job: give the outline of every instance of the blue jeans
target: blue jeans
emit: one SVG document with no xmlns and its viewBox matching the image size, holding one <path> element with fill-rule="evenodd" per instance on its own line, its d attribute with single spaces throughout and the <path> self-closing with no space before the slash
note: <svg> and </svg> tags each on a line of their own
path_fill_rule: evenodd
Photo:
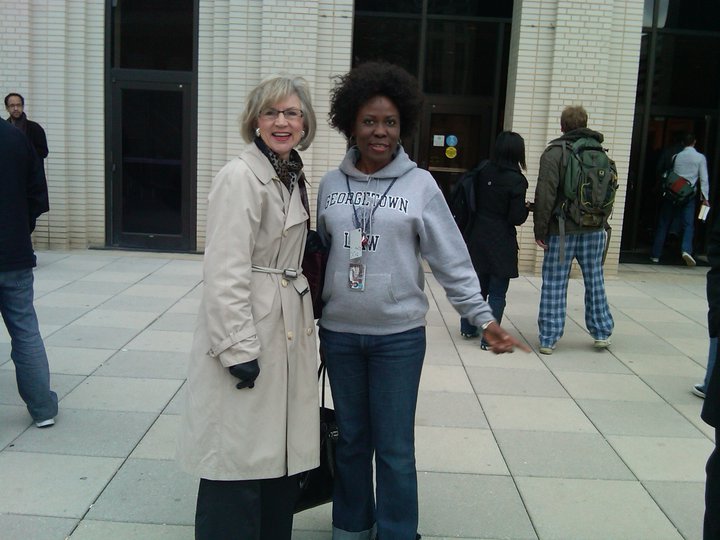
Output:
<svg viewBox="0 0 720 540">
<path fill-rule="evenodd" d="M 414 422 L 420 377 L 426 348 L 426 334 L 424 326 L 404 332 L 388 335 L 366 335 L 334 332 L 321 328 L 319 333 L 321 349 L 326 362 L 340 435 L 336 451 L 337 465 L 333 501 L 333 540 L 370 540 L 376 525 L 378 538 L 392 540 L 414 540 L 417 532 L 418 518 L 417 478 L 414 447 Z M 377 503 L 373 491 L 373 452 L 376 461 Z"/>
<path fill-rule="evenodd" d="M 33 273 L 31 268 L 19 270 L 0 272 L 0 311 L 11 339 L 11 357 L 15 365 L 18 391 L 34 421 L 41 421 L 53 418 L 58 414 L 58 396 L 49 389 L 49 369 L 47 356 L 39 330 L 37 317 L 33 305 Z"/>
<path fill-rule="evenodd" d="M 679 219 L 682 223 L 683 230 L 681 246 L 681 251 L 692 254 L 694 227 L 694 222 L 696 206 L 694 200 L 689 201 L 687 204 L 681 207 L 674 206 L 669 200 L 663 199 L 656 233 L 651 253 L 651 257 L 656 258 L 660 258 L 663 248 L 670 226 L 674 219 Z"/>
<path fill-rule="evenodd" d="M 489 274 L 478 274 L 483 297 L 488 303 L 492 311 L 493 316 L 498 323 L 501 324 L 506 303 L 506 296 L 509 286 L 510 278 L 502 278 Z M 473 325 L 465 318 L 461 318 L 461 333 L 473 335 L 478 331 L 477 327 Z"/>
</svg>

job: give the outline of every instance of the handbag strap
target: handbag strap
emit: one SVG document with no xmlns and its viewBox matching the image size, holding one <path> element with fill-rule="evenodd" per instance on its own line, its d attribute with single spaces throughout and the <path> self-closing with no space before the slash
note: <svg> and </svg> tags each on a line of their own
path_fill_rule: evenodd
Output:
<svg viewBox="0 0 720 540">
<path fill-rule="evenodd" d="M 318 380 L 322 379 L 321 392 L 321 407 L 324 407 L 325 403 L 325 390 L 326 368 L 323 353 L 321 349 L 320 356 L 320 365 L 318 369 Z"/>
</svg>

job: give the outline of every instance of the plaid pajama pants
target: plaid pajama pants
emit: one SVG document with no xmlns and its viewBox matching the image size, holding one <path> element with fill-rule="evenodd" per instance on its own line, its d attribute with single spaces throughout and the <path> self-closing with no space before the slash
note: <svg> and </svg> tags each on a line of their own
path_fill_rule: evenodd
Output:
<svg viewBox="0 0 720 540">
<path fill-rule="evenodd" d="M 614 329 L 614 322 L 610 312 L 605 291 L 602 258 L 606 237 L 605 231 L 600 230 L 595 232 L 565 235 L 565 259 L 559 262 L 559 254 L 560 236 L 549 236 L 547 242 L 549 249 L 545 252 L 542 270 L 542 286 L 538 322 L 540 347 L 552 347 L 563 335 L 567 308 L 567 292 L 571 263 L 575 257 L 581 269 L 585 288 L 585 321 L 587 329 L 594 339 L 608 339 Z"/>
</svg>

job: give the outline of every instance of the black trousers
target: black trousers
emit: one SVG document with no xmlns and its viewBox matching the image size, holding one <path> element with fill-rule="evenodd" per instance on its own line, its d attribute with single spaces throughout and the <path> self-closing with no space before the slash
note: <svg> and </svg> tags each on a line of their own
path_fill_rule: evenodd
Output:
<svg viewBox="0 0 720 540">
<path fill-rule="evenodd" d="M 715 447 L 708 460 L 706 467 L 705 509 L 703 535 L 703 540 L 715 540 L 720 539 L 720 449 L 718 447 L 720 432 L 716 427 L 715 434 Z"/>
<path fill-rule="evenodd" d="M 195 522 L 195 540 L 290 540 L 292 532 L 293 512 L 299 489 L 298 476 L 270 479 L 230 481 L 218 481 L 201 479 L 198 492 Z"/>
</svg>

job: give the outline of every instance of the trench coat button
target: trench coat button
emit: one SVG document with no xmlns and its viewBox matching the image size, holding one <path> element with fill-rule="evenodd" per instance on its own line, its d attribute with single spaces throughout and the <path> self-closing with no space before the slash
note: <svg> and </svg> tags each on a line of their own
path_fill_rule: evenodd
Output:
<svg viewBox="0 0 720 540">
<path fill-rule="evenodd" d="M 308 335 L 312 335 L 313 331 L 313 328 L 310 327 L 306 329 L 306 334 Z"/>
<path fill-rule="evenodd" d="M 287 338 L 288 340 L 292 340 L 294 336 L 293 332 L 291 331 L 287 333 Z"/>
<path fill-rule="evenodd" d="M 288 283 L 289 282 L 285 279 L 282 279 L 281 282 L 282 287 L 287 287 Z"/>
</svg>

